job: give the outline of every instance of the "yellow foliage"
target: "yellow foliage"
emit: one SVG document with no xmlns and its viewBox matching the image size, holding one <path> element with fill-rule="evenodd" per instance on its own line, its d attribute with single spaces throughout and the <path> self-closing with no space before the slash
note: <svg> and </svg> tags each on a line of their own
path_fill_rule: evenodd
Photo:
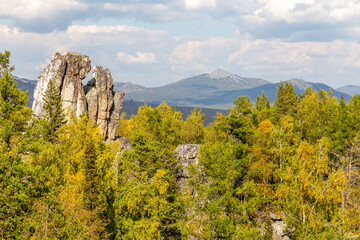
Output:
<svg viewBox="0 0 360 240">
<path fill-rule="evenodd" d="M 134 129 L 134 124 L 133 119 L 126 119 L 126 114 L 124 113 L 121 114 L 120 123 L 117 129 L 117 132 L 116 132 L 118 136 L 123 137 L 130 138 L 135 128 Z"/>
<path fill-rule="evenodd" d="M 161 195 L 165 194 L 168 188 L 169 184 L 165 179 L 163 179 L 166 173 L 167 172 L 162 169 L 160 169 L 156 171 L 154 183 L 156 189 L 157 189 L 160 195 Z"/>
</svg>

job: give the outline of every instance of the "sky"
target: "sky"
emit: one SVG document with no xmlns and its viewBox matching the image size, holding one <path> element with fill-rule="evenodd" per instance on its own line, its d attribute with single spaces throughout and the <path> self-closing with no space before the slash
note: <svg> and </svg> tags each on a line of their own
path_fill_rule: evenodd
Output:
<svg viewBox="0 0 360 240">
<path fill-rule="evenodd" d="M 114 81 L 135 83 L 150 87 L 157 87 L 189 77 L 214 71 L 221 68 L 240 76 L 262 78 L 272 82 L 277 82 L 294 78 L 301 78 L 310 82 L 321 82 L 336 88 L 345 85 L 360 85 L 360 0 L 123 0 L 119 1 L 113 0 L 0 0 L 0 52 L 11 51 L 11 63 L 15 65 L 14 75 L 35 80 L 40 72 L 49 64 L 55 52 L 75 51 L 89 56 L 93 66 L 98 65 L 111 70 Z"/>
</svg>

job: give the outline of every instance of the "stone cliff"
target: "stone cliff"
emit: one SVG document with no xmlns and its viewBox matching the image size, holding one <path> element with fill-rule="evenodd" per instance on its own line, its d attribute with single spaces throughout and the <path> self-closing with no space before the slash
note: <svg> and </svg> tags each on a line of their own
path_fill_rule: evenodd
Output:
<svg viewBox="0 0 360 240">
<path fill-rule="evenodd" d="M 34 100 L 32 108 L 34 117 L 41 118 L 43 114 L 43 98 L 50 79 L 54 82 L 57 87 L 63 103 L 64 110 L 73 110 L 77 117 L 83 113 L 88 113 L 89 119 L 97 123 L 105 140 L 114 140 L 116 137 L 116 128 L 118 127 L 125 93 L 113 91 L 113 80 L 109 69 L 104 69 L 98 66 L 94 67 L 91 81 L 85 86 L 82 85 L 82 81 L 87 75 L 91 68 L 91 62 L 89 57 L 78 53 L 69 52 L 65 52 L 65 54 L 55 53 L 50 63 L 43 72 L 39 74 L 38 81 L 34 93 Z"/>
</svg>

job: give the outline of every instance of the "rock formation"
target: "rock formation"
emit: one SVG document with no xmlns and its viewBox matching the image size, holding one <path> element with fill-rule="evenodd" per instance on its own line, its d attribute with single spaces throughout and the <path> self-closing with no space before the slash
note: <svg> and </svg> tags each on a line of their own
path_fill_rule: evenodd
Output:
<svg viewBox="0 0 360 240">
<path fill-rule="evenodd" d="M 88 105 L 88 111 L 90 120 L 92 120 L 97 123 L 105 139 L 115 139 L 116 135 L 116 130 L 119 124 L 119 121 L 122 110 L 124 96 L 125 94 L 121 92 L 113 92 L 113 80 L 109 69 L 104 69 L 96 65 L 93 70 L 92 78 L 84 88 Z"/>
<path fill-rule="evenodd" d="M 177 167 L 176 175 L 177 179 L 177 183 L 180 187 L 181 191 L 184 196 L 191 196 L 195 199 L 197 196 L 197 192 L 193 188 L 186 183 L 186 181 L 190 176 L 188 168 L 191 164 L 194 164 L 196 168 L 199 168 L 198 159 L 200 150 L 198 144 L 186 144 L 184 145 L 179 145 L 175 150 L 175 154 L 177 161 L 178 169 Z M 195 229 L 189 233 L 188 238 L 190 240 L 195 240 L 201 238 L 202 227 L 198 227 L 200 228 Z M 184 214 L 184 217 L 190 216 L 195 213 L 195 208 L 188 206 Z M 195 217 L 200 221 L 205 221 L 203 214 L 199 214 Z M 204 203 L 198 202 L 199 206 Z"/>
<path fill-rule="evenodd" d="M 197 158 L 199 153 L 199 145 L 197 144 L 183 144 L 185 145 L 180 145 L 175 149 L 175 153 L 177 158 L 177 160 L 180 166 L 180 168 L 177 173 L 177 177 L 180 178 L 189 178 L 189 174 L 187 168 L 191 163 L 198 164 Z"/>
<path fill-rule="evenodd" d="M 109 69 L 104 69 L 95 65 L 91 80 L 84 88 L 81 82 L 87 75 L 91 68 L 90 57 L 72 52 L 65 52 L 65 54 L 55 53 L 49 65 L 45 68 L 44 72 L 40 73 L 36 87 L 34 91 L 33 114 L 35 118 L 41 118 L 43 114 L 43 98 L 47 88 L 50 78 L 52 80 L 59 91 L 63 103 L 63 107 L 66 111 L 71 109 L 78 117 L 83 113 L 88 113 L 90 120 L 98 124 L 100 130 L 103 135 L 105 140 L 109 139 L 113 141 L 116 137 L 116 130 L 118 126 L 123 104 L 124 93 L 113 91 L 113 80 Z"/>
<path fill-rule="evenodd" d="M 284 218 L 284 217 L 279 216 L 271 212 L 270 211 L 270 216 L 271 224 L 273 228 L 273 232 L 272 239 L 286 240 L 290 240 L 290 238 L 287 234 L 291 231 L 291 227 L 290 229 L 287 229 L 286 221 Z"/>
<path fill-rule="evenodd" d="M 199 154 L 199 145 L 197 144 L 187 144 L 185 145 L 180 145 L 175 149 L 175 153 L 178 165 L 178 168 L 176 174 L 178 184 L 180 187 L 184 195 L 185 194 L 192 193 L 193 191 L 186 183 L 186 179 L 190 177 L 188 170 L 189 165 L 192 164 L 198 165 L 198 160 L 197 158 Z"/>
<path fill-rule="evenodd" d="M 44 103 L 43 98 L 50 79 L 52 80 L 58 89 L 62 99 L 64 110 L 69 108 L 75 112 L 77 116 L 86 111 L 87 106 L 84 91 L 81 82 L 87 75 L 91 68 L 89 57 L 77 53 L 67 52 L 65 54 L 55 53 L 50 63 L 40 75 L 39 74 L 37 85 L 34 91 L 33 115 L 38 118 L 42 117 L 43 105 Z"/>
</svg>

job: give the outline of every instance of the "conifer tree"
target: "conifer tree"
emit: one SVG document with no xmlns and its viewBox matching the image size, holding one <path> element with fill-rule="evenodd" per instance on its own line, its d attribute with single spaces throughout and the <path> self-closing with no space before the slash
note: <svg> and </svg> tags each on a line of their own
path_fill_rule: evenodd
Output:
<svg viewBox="0 0 360 240">
<path fill-rule="evenodd" d="M 261 96 L 258 95 L 255 101 L 254 117 L 255 116 L 256 116 L 256 120 L 255 123 L 257 124 L 264 120 L 269 118 L 270 114 L 270 105 L 268 96 L 263 92 Z"/>
<path fill-rule="evenodd" d="M 17 143 L 10 144 L 12 139 L 15 140 L 14 136 L 19 136 L 24 130 L 27 122 L 30 118 L 31 114 L 31 109 L 26 107 L 27 101 L 27 93 L 21 91 L 20 89 L 16 88 L 16 84 L 11 73 L 14 69 L 14 66 L 9 65 L 10 52 L 6 51 L 4 54 L 0 53 L 0 68 L 2 76 L 0 80 L 0 134 L 1 140 L 5 142 L 6 147 L 10 148 Z"/>
<path fill-rule="evenodd" d="M 274 104 L 275 110 L 275 120 L 277 121 L 284 115 L 289 115 L 293 117 L 294 117 L 296 112 L 297 112 L 297 106 L 298 104 L 297 95 L 292 84 L 288 82 L 284 82 L 286 83 L 281 83 L 278 87 L 277 94 L 276 92 L 277 97 Z"/>
<path fill-rule="evenodd" d="M 348 106 L 346 104 L 344 100 L 343 95 L 341 95 L 341 98 L 338 106 L 337 107 L 337 118 L 334 122 L 333 130 L 330 136 L 328 137 L 331 137 L 333 142 L 333 149 L 338 153 L 344 153 L 346 149 L 350 147 L 352 138 L 353 138 L 355 133 L 356 132 L 352 131 L 351 118 L 348 110 Z"/>
<path fill-rule="evenodd" d="M 355 132 L 359 132 L 360 130 L 360 94 L 356 94 L 350 100 L 348 105 L 351 118 L 351 125 L 352 125 Z"/>
<path fill-rule="evenodd" d="M 1 73 L 0 86 L 0 187 L 1 191 L 0 196 L 0 239 L 27 239 L 25 233 L 29 226 L 28 222 L 26 219 L 31 211 L 31 200 L 30 196 L 32 179 L 30 170 L 27 164 L 20 159 L 17 147 L 20 141 L 27 122 L 31 116 L 31 110 L 26 107 L 27 101 L 27 94 L 16 88 L 16 84 L 10 72 L 15 69 L 10 65 L 10 52 L 0 53 L 0 69 Z"/>
<path fill-rule="evenodd" d="M 44 139 L 49 141 L 54 142 L 56 135 L 56 130 L 64 124 L 66 123 L 64 112 L 62 106 L 62 102 L 61 97 L 57 88 L 52 80 L 50 79 L 48 86 L 43 99 L 44 103 L 43 109 L 45 114 L 40 122 L 43 128 Z"/>
<path fill-rule="evenodd" d="M 84 173 L 85 177 L 84 186 L 84 202 L 86 207 L 90 210 L 95 210 L 99 203 L 98 199 L 100 192 L 100 181 L 96 162 L 97 158 L 96 149 L 95 145 L 91 138 L 86 139 L 84 154 Z"/>
</svg>

